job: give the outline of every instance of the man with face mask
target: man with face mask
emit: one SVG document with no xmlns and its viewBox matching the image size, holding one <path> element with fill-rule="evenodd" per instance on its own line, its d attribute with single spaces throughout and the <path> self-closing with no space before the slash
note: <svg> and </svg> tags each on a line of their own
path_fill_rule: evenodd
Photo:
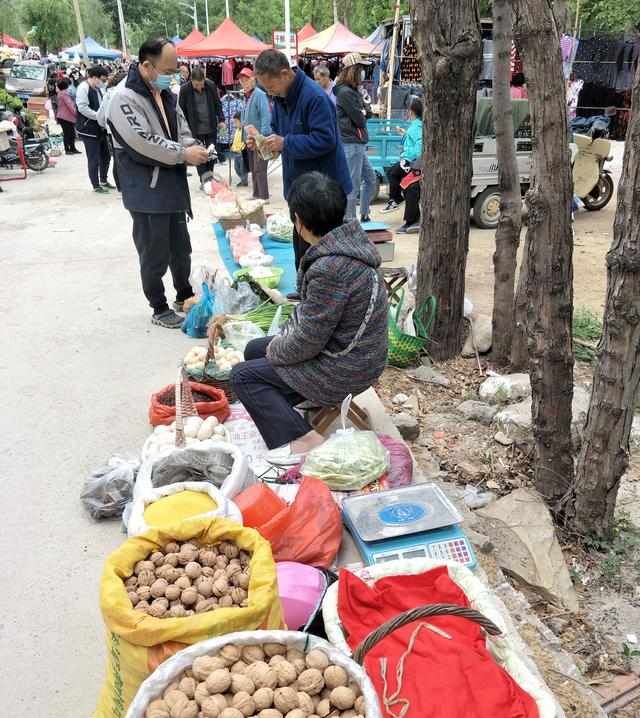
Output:
<svg viewBox="0 0 640 718">
<path fill-rule="evenodd" d="M 192 216 L 186 166 L 205 164 L 209 159 L 207 149 L 195 141 L 175 96 L 170 89 L 177 76 L 177 56 L 173 43 L 164 37 L 145 41 L 139 50 L 139 63 L 132 64 L 126 78 L 119 86 L 110 104 L 107 119 L 112 133 L 124 207 L 130 211 L 133 219 L 133 238 L 139 257 L 143 291 L 153 311 L 152 323 L 168 328 L 179 328 L 184 319 L 175 312 L 181 312 L 185 300 L 193 295 L 189 280 L 191 265 L 191 247 L 185 215 Z M 164 291 L 163 276 L 170 269 L 176 293 L 175 311 L 169 308 Z"/>
<path fill-rule="evenodd" d="M 274 98 L 271 123 L 273 134 L 267 137 L 263 147 L 271 153 L 281 153 L 285 199 L 287 199 L 294 181 L 303 174 L 316 170 L 336 180 L 347 196 L 352 191 L 352 183 L 337 125 L 336 108 L 323 89 L 301 70 L 291 68 L 286 55 L 274 49 L 264 50 L 256 60 L 255 73 L 258 81 L 268 94 Z M 293 239 L 296 269 L 308 246 L 295 230 Z M 255 145 L 249 138 L 246 145 L 252 150 Z"/>
<path fill-rule="evenodd" d="M 116 187 L 108 182 L 108 173 L 110 162 L 110 155 L 105 130 L 99 125 L 98 114 L 104 95 L 106 83 L 107 70 L 99 66 L 91 66 L 87 72 L 87 79 L 80 84 L 77 90 L 76 99 L 78 114 L 76 121 L 76 131 L 84 143 L 87 159 L 89 177 L 95 192 L 104 194 Z"/>
</svg>

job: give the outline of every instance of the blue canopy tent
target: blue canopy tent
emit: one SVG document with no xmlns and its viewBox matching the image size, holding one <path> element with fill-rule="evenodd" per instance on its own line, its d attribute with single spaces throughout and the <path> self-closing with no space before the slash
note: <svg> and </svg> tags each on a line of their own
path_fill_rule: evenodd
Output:
<svg viewBox="0 0 640 718">
<path fill-rule="evenodd" d="M 86 48 L 88 56 L 92 59 L 113 60 L 120 58 L 123 54 L 119 51 L 103 47 L 91 37 L 86 37 L 85 40 Z M 82 59 L 83 53 L 81 43 L 65 49 L 64 53 L 71 56 L 77 55 Z"/>
</svg>

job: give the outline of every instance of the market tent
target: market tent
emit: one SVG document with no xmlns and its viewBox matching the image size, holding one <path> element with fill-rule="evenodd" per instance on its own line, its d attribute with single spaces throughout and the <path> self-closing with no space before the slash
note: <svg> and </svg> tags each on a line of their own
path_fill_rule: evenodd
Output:
<svg viewBox="0 0 640 718">
<path fill-rule="evenodd" d="M 365 55 L 376 54 L 374 46 L 367 40 L 359 37 L 339 22 L 299 43 L 299 54 L 342 55 L 353 52 L 358 52 Z"/>
<path fill-rule="evenodd" d="M 119 51 L 103 47 L 91 37 L 86 37 L 85 40 L 86 48 L 88 56 L 93 59 L 114 60 L 121 57 L 122 53 Z M 77 55 L 82 57 L 83 52 L 81 43 L 65 49 L 64 53 L 68 55 Z"/>
<path fill-rule="evenodd" d="M 0 33 L 0 46 L 4 45 L 12 48 L 16 48 L 20 49 L 26 47 L 25 44 L 9 35 L 5 33 Z"/>
<path fill-rule="evenodd" d="M 307 23 L 297 34 L 297 39 L 299 43 L 317 34 L 316 30 L 311 23 Z"/>
<path fill-rule="evenodd" d="M 260 41 L 253 38 L 241 30 L 230 18 L 226 18 L 217 29 L 201 41 L 185 49 L 181 46 L 179 50 L 180 54 L 189 57 L 241 57 L 256 56 L 270 47 Z"/>
<path fill-rule="evenodd" d="M 185 50 L 198 43 L 205 39 L 205 35 L 196 28 L 193 28 L 191 32 L 182 40 L 176 43 L 176 49 L 180 55 L 182 50 Z"/>
</svg>

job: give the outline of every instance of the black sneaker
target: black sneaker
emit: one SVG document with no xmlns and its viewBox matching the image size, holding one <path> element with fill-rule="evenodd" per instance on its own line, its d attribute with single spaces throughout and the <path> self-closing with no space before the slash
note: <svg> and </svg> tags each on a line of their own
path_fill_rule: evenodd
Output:
<svg viewBox="0 0 640 718">
<path fill-rule="evenodd" d="M 94 192 L 100 194 L 109 194 L 109 191 L 105 188 L 101 186 L 99 186 L 94 188 Z"/>
<path fill-rule="evenodd" d="M 399 228 L 395 230 L 395 234 L 407 234 L 408 232 L 409 227 L 406 223 L 402 224 Z"/>
<path fill-rule="evenodd" d="M 186 313 L 184 307 L 184 306 L 186 299 L 181 301 L 176 300 L 173 304 L 173 308 L 175 312 L 182 313 Z"/>
<path fill-rule="evenodd" d="M 116 189 L 116 186 L 107 181 L 108 182 L 101 182 L 101 187 L 102 187 L 108 190 L 109 189 Z"/>
<path fill-rule="evenodd" d="M 370 216 L 366 215 L 368 216 L 362 216 L 360 220 L 361 224 L 372 222 Z"/>
<path fill-rule="evenodd" d="M 239 181 L 236 185 L 236 187 L 248 187 L 248 181 Z"/>
<path fill-rule="evenodd" d="M 295 292 L 287 293 L 286 298 L 291 301 L 300 301 L 301 297 L 299 293 L 297 291 Z"/>
<path fill-rule="evenodd" d="M 160 313 L 153 314 L 151 321 L 154 324 L 165 328 L 176 329 L 180 329 L 184 321 L 184 317 L 179 316 L 176 312 L 170 309 L 168 309 Z"/>
<path fill-rule="evenodd" d="M 415 223 L 413 224 L 408 226 L 406 230 L 407 235 L 408 234 L 419 234 L 421 228 L 419 223 Z"/>
<path fill-rule="evenodd" d="M 398 209 L 400 205 L 400 204 L 393 200 L 389 200 L 387 204 L 381 211 L 383 213 L 387 213 L 392 212 Z"/>
</svg>

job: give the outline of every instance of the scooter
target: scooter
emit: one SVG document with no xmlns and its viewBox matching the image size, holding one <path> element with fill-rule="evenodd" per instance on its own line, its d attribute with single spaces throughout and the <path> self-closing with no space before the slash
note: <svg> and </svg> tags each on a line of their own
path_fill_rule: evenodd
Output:
<svg viewBox="0 0 640 718">
<path fill-rule="evenodd" d="M 593 123 L 589 134 L 573 134 L 572 155 L 574 190 L 574 195 L 581 199 L 586 209 L 590 211 L 597 211 L 603 209 L 612 198 L 614 190 L 614 182 L 609 169 L 605 168 L 605 162 L 611 161 L 611 143 L 608 137 L 608 122 L 597 120 Z"/>
</svg>

